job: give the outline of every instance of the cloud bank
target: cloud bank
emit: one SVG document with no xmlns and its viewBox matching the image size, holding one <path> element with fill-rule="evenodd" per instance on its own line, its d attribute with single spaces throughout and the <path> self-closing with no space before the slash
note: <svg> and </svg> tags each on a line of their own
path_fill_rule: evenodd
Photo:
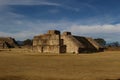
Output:
<svg viewBox="0 0 120 80">
<path fill-rule="evenodd" d="M 82 3 L 81 1 L 81 5 L 74 5 L 68 4 L 64 2 L 62 3 L 57 2 L 52 2 L 53 0 L 49 1 L 51 0 L 0 0 L 0 36 L 10 36 L 15 38 L 18 40 L 23 40 L 29 38 L 33 38 L 33 36 L 41 34 L 46 33 L 47 30 L 51 29 L 55 29 L 63 31 L 71 31 L 74 35 L 85 36 L 96 38 L 103 38 L 107 41 L 110 42 L 115 41 L 119 41 L 120 43 L 120 38 L 118 37 L 120 34 L 120 23 L 117 21 L 120 21 L 120 16 L 116 14 L 115 16 L 111 16 L 111 14 L 107 14 L 97 15 L 89 17 L 90 14 L 82 15 L 86 17 L 83 17 L 79 14 L 84 14 L 82 10 L 92 10 L 92 15 L 94 11 L 96 15 L 97 13 L 101 12 L 96 9 L 98 8 L 88 3 Z M 43 9 L 39 9 L 42 11 L 36 11 L 36 12 L 32 14 L 20 13 L 23 12 L 18 10 L 22 8 L 20 7 L 24 7 L 22 9 L 26 6 L 29 6 L 26 10 L 30 7 L 35 5 L 39 5 L 42 6 Z M 45 16 L 42 18 L 44 19 L 31 17 L 33 15 L 40 15 Z M 52 8 L 49 8 L 44 11 L 43 11 L 45 6 L 48 6 Z M 18 7 L 16 8 L 15 6 L 17 5 L 18 6 L 19 4 L 19 9 Z M 46 15 L 48 18 L 44 18 Z M 11 6 L 11 5 L 16 5 L 12 7 Z M 52 15 L 53 13 L 52 18 L 51 17 L 51 13 Z M 18 11 L 18 12 L 16 11 L 17 9 Z M 49 18 L 50 16 L 50 19 L 47 19 Z M 85 12 L 86 14 L 86 11 Z M 61 17 L 58 17 L 59 16 Z M 116 16 L 118 17 L 115 17 Z M 78 17 L 80 18 L 77 18 Z M 55 18 L 57 19 L 54 19 Z"/>
<path fill-rule="evenodd" d="M 120 24 L 116 24 L 114 25 L 110 24 L 98 25 L 75 25 L 77 24 L 73 25 L 68 29 L 72 32 L 83 34 L 96 34 L 100 33 L 104 34 L 102 33 L 106 34 L 107 32 L 107 34 L 118 33 L 120 32 Z"/>
<path fill-rule="evenodd" d="M 97 25 L 82 25 L 74 22 L 66 21 L 62 20 L 64 21 L 51 22 L 38 20 L 38 21 L 31 22 L 29 21 L 17 21 L 15 22 L 16 24 L 12 26 L 13 25 L 10 25 L 11 31 L 10 33 L 9 31 L 7 32 L 0 31 L 0 36 L 9 36 L 14 37 L 18 40 L 23 40 L 28 38 L 32 38 L 36 35 L 42 34 L 48 32 L 46 31 L 50 29 L 61 30 L 61 32 L 67 31 L 71 31 L 73 34 L 74 35 L 84 36 L 96 38 L 103 38 L 107 41 L 109 42 L 116 41 L 120 40 L 120 38 L 118 36 L 120 35 L 119 31 L 120 33 L 120 24 L 114 24 L 116 25 L 111 24 Z M 20 27 L 21 25 L 23 28 L 23 29 Z M 17 29 L 13 29 L 17 27 L 18 27 Z M 16 31 L 18 32 L 14 32 L 14 30 Z"/>
<path fill-rule="evenodd" d="M 60 6 L 60 4 L 51 2 L 49 2 L 46 0 L 35 0 L 37 1 L 33 0 L 0 0 L 0 5 L 45 5 L 56 6 Z"/>
<path fill-rule="evenodd" d="M 76 24 L 72 25 L 69 29 L 66 29 L 74 33 L 75 34 L 83 36 L 86 36 L 96 38 L 103 38 L 107 41 L 110 42 L 115 41 L 119 41 L 120 39 L 118 36 L 120 35 L 119 31 L 120 33 L 120 24 L 113 24 L 115 25 L 111 24 L 97 25 L 77 25 Z"/>
</svg>

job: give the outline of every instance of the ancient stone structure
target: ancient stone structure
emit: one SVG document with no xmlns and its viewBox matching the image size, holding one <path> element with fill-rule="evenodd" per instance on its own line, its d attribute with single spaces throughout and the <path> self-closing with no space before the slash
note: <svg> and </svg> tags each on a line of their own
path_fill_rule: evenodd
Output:
<svg viewBox="0 0 120 80">
<path fill-rule="evenodd" d="M 64 53 L 66 49 L 65 50 L 65 45 L 63 45 L 63 40 L 61 38 L 60 31 L 54 30 L 49 30 L 46 34 L 35 36 L 33 40 L 33 44 L 34 50 L 36 50 L 42 53 Z"/>
<path fill-rule="evenodd" d="M 64 32 L 61 36 L 61 37 L 64 41 L 64 45 L 66 45 L 66 53 L 80 53 L 80 49 L 84 49 L 85 47 L 82 43 L 75 38 L 74 39 L 74 35 L 73 37 L 70 32 Z"/>
<path fill-rule="evenodd" d="M 33 40 L 33 50 L 38 51 L 42 53 L 75 53 L 90 52 L 95 52 L 102 51 L 105 49 L 97 43 L 94 39 L 86 37 L 80 36 L 76 36 L 71 34 L 71 32 L 63 32 L 62 36 L 60 33 L 60 31 L 54 30 L 49 30 L 46 34 L 35 36 Z"/>
<path fill-rule="evenodd" d="M 8 37 L 0 37 L 0 49 L 13 48 L 18 47 L 18 45 L 15 40 L 14 38 Z"/>
<path fill-rule="evenodd" d="M 66 45 L 66 52 L 69 53 L 74 53 L 89 52 L 94 52 L 103 51 L 104 48 L 100 45 L 93 39 L 88 37 L 78 36 L 73 35 L 69 32 L 65 32 L 62 34 L 62 38 L 64 41 L 64 45 Z"/>
</svg>

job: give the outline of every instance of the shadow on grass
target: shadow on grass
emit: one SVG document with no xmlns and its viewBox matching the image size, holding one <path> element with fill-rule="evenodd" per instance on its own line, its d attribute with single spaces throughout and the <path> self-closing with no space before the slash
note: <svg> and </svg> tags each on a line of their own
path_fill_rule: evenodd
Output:
<svg viewBox="0 0 120 80">
<path fill-rule="evenodd" d="M 107 80 L 120 80 L 120 78 L 118 79 L 104 79 Z"/>
<path fill-rule="evenodd" d="M 18 76 L 3 76 L 1 77 L 0 75 L 0 80 L 29 80 L 25 78 L 26 77 Z"/>
<path fill-rule="evenodd" d="M 79 80 L 77 79 L 63 79 L 55 78 L 51 78 L 39 77 L 29 77 L 27 78 L 23 76 L 0 76 L 0 80 Z"/>
</svg>

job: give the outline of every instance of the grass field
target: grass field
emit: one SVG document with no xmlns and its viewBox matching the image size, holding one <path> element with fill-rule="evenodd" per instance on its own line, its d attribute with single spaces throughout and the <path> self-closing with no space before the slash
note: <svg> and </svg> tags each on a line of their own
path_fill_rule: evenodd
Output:
<svg viewBox="0 0 120 80">
<path fill-rule="evenodd" d="M 120 51 L 114 51 L 108 52 L 110 51 L 105 52 L 88 54 L 78 54 L 80 55 L 72 54 L 65 54 L 57 55 L 51 54 L 53 55 L 45 54 L 34 53 L 30 51 L 22 51 L 16 50 L 12 50 L 10 51 L 1 51 L 0 54 L 0 80 L 120 80 Z"/>
</svg>

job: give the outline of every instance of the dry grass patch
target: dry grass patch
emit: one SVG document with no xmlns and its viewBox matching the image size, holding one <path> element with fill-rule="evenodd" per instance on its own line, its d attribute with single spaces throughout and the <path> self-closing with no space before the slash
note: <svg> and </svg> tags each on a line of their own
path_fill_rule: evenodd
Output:
<svg viewBox="0 0 120 80">
<path fill-rule="evenodd" d="M 22 76 L 2 76 L 1 78 L 0 76 L 0 80 L 29 80 L 27 79 L 26 79 Z"/>
<path fill-rule="evenodd" d="M 7 51 L 5 52 L 0 52 L 0 80 L 39 80 L 113 80 L 119 80 L 120 78 L 120 52 L 118 51 L 107 52 L 88 54 L 82 54 L 76 55 L 74 54 L 70 55 L 66 54 L 58 55 L 51 55 L 47 54 L 47 55 L 44 54 L 34 53 L 30 51 L 26 52 L 28 51 Z M 8 76 L 9 75 L 11 76 Z M 20 79 L 17 79 L 18 78 Z"/>
</svg>

